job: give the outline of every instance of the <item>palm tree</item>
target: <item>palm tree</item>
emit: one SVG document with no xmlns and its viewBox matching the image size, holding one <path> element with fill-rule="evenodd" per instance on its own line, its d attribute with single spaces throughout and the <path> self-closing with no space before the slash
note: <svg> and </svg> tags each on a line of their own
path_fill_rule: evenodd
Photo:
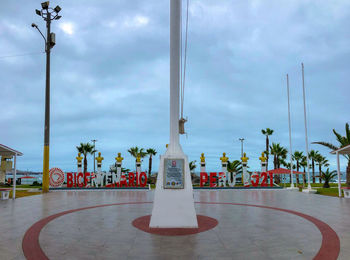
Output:
<svg viewBox="0 0 350 260">
<path fill-rule="evenodd" d="M 274 130 L 267 128 L 265 130 L 263 129 L 261 130 L 262 134 L 266 136 L 266 155 L 267 159 L 266 168 L 268 171 L 268 167 L 269 153 L 269 136 L 273 134 Z"/>
<path fill-rule="evenodd" d="M 139 155 L 142 159 L 143 158 L 148 154 L 144 151 L 144 148 L 139 149 L 141 148 L 138 147 L 136 146 L 134 147 L 130 147 L 132 148 L 128 149 L 128 151 L 135 159 L 136 160 Z M 136 168 L 135 172 L 137 170 Z"/>
<path fill-rule="evenodd" d="M 322 172 L 321 177 L 325 182 L 323 185 L 323 188 L 328 188 L 330 187 L 329 182 L 330 181 L 337 175 L 337 172 L 335 170 L 331 172 L 329 172 L 329 168 L 327 168 L 326 172 Z"/>
<path fill-rule="evenodd" d="M 152 176 L 151 175 L 152 165 L 152 156 L 155 156 L 157 153 L 155 149 L 150 148 L 146 150 L 146 151 L 149 156 L 149 164 L 148 177 Z"/>
<path fill-rule="evenodd" d="M 329 166 L 328 161 L 325 157 L 320 154 L 318 154 L 315 160 L 315 161 L 317 164 L 319 168 L 319 173 L 320 182 L 321 184 L 322 175 L 321 177 L 322 173 L 322 166 L 328 167 Z"/>
<path fill-rule="evenodd" d="M 313 183 L 315 183 L 315 162 L 319 154 L 318 151 L 312 150 L 309 153 L 309 159 L 311 159 L 312 167 L 312 173 Z"/>
<path fill-rule="evenodd" d="M 303 167 L 303 173 L 304 171 L 303 178 L 303 187 L 305 186 L 306 182 L 306 173 L 307 161 L 307 157 L 305 156 L 303 156 L 301 160 L 300 165 L 301 166 Z"/>
<path fill-rule="evenodd" d="M 88 172 L 87 171 L 87 155 L 90 154 L 94 154 L 92 153 L 96 152 L 93 145 L 89 143 L 81 143 L 80 146 L 76 146 L 76 149 L 81 153 L 84 155 L 84 173 Z"/>
<path fill-rule="evenodd" d="M 334 133 L 339 144 L 339 146 L 336 146 L 330 143 L 324 142 L 312 142 L 315 144 L 319 144 L 327 147 L 333 150 L 336 150 L 345 146 L 350 145 L 350 132 L 349 125 L 347 122 L 345 125 L 345 136 L 340 135 L 340 134 L 333 129 L 333 133 Z M 348 162 L 346 170 L 346 183 L 347 187 L 350 187 L 350 155 L 344 155 L 345 158 L 347 158 Z"/>
<path fill-rule="evenodd" d="M 242 173 L 242 168 L 241 161 L 239 160 L 235 160 L 231 162 L 229 161 L 227 161 L 227 171 L 231 173 L 233 172 L 237 172 L 235 173 L 238 174 Z"/>
<path fill-rule="evenodd" d="M 293 155 L 292 156 L 293 158 L 296 162 L 296 169 L 299 173 L 300 163 L 302 161 L 303 157 L 303 152 L 299 151 L 295 151 Z M 299 184 L 299 174 L 297 174 L 296 177 L 297 184 Z"/>
<path fill-rule="evenodd" d="M 148 153 L 144 151 L 144 148 L 139 149 L 141 148 L 138 147 L 137 146 L 133 147 L 132 146 L 129 150 L 128 148 L 128 152 L 136 159 L 139 154 L 141 158 L 144 158 L 147 154 Z"/>
<path fill-rule="evenodd" d="M 279 143 L 272 143 L 271 147 L 270 145 L 271 154 L 274 155 L 274 169 L 280 168 L 280 166 L 286 158 L 287 156 L 288 150 L 280 145 Z M 275 179 L 277 184 L 281 183 L 280 182 L 280 176 L 276 175 Z"/>
<path fill-rule="evenodd" d="M 189 163 L 189 166 L 191 174 L 193 174 L 193 172 L 196 167 L 196 160 L 192 161 Z"/>
<path fill-rule="evenodd" d="M 287 149 L 283 147 L 278 143 L 272 143 L 271 147 L 270 145 L 271 154 L 274 155 L 274 169 L 280 168 L 280 164 L 281 165 L 283 161 L 279 160 L 282 159 L 286 159 L 288 151 Z"/>
<path fill-rule="evenodd" d="M 232 173 L 235 172 L 237 177 L 238 174 L 242 174 L 242 165 L 240 160 L 235 160 L 231 162 L 229 161 L 227 161 L 227 170 L 230 176 L 231 181 L 232 179 Z"/>
</svg>

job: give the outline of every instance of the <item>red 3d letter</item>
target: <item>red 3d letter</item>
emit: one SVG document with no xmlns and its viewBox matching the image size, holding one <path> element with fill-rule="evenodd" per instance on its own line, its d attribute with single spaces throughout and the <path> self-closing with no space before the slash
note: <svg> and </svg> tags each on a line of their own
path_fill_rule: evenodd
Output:
<svg viewBox="0 0 350 260">
<path fill-rule="evenodd" d="M 81 172 L 79 173 L 78 173 L 77 177 L 77 181 L 78 187 L 83 187 L 83 184 L 84 176 L 82 172 Z M 81 177 L 82 181 L 80 179 Z"/>
<path fill-rule="evenodd" d="M 88 177 L 90 176 L 90 172 L 89 174 L 88 172 L 84 174 L 84 187 L 86 187 L 88 183 Z"/>
<path fill-rule="evenodd" d="M 205 172 L 201 172 L 200 175 L 200 187 L 203 187 L 205 185 L 208 180 L 208 174 Z"/>
<path fill-rule="evenodd" d="M 147 184 L 147 176 L 145 172 L 141 172 L 141 174 L 139 176 L 139 183 L 141 187 L 145 187 Z"/>
<path fill-rule="evenodd" d="M 209 186 L 211 187 L 215 187 L 217 186 L 216 181 L 217 183 L 217 176 L 216 172 L 211 172 L 210 175 L 210 181 Z"/>
<path fill-rule="evenodd" d="M 69 172 L 67 172 L 67 187 L 69 188 L 73 187 L 73 173 Z"/>
<path fill-rule="evenodd" d="M 251 183 L 253 187 L 257 187 L 259 183 L 259 173 L 255 172 L 251 175 Z M 254 178 L 255 180 L 255 181 L 253 180 Z"/>
<path fill-rule="evenodd" d="M 128 181 L 129 187 L 134 187 L 135 185 L 134 180 L 135 182 L 135 177 L 134 173 L 130 172 L 129 175 L 129 180 Z"/>
</svg>

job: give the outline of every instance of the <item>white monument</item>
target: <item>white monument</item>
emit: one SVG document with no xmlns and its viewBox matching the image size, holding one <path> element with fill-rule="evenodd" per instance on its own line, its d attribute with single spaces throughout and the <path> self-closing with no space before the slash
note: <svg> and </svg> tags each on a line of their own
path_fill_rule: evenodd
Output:
<svg viewBox="0 0 350 260">
<path fill-rule="evenodd" d="M 170 0 L 170 141 L 166 153 L 160 157 L 160 164 L 157 179 L 155 195 L 150 225 L 151 228 L 197 228 L 198 224 L 194 204 L 193 191 L 189 166 L 188 159 L 182 150 L 179 140 L 179 100 L 180 70 L 181 18 L 181 0 Z"/>
</svg>

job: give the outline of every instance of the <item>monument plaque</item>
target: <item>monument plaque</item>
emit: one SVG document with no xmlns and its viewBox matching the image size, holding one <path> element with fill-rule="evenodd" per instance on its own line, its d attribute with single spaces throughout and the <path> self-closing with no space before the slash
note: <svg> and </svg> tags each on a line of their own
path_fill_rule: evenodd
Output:
<svg viewBox="0 0 350 260">
<path fill-rule="evenodd" d="M 183 189 L 184 187 L 184 159 L 164 159 L 164 166 L 165 164 L 164 171 L 164 188 L 167 189 Z"/>
</svg>

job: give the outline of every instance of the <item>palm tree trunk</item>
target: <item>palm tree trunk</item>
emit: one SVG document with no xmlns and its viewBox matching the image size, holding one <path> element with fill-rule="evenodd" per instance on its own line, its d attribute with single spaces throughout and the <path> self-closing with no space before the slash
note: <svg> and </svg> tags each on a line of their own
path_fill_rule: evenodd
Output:
<svg viewBox="0 0 350 260">
<path fill-rule="evenodd" d="M 314 161 L 312 158 L 312 173 L 313 183 L 315 183 L 315 172 L 314 165 Z"/>
<path fill-rule="evenodd" d="M 350 188 L 350 160 L 348 160 L 348 163 L 346 171 L 346 186 Z"/>
<path fill-rule="evenodd" d="M 322 183 L 322 177 L 321 179 L 322 170 L 321 169 L 322 165 L 320 163 L 319 166 L 319 182 Z"/>
<path fill-rule="evenodd" d="M 276 184 L 280 184 L 280 175 L 276 174 L 275 180 Z M 280 165 L 278 156 L 276 156 L 277 169 L 278 168 L 280 168 Z"/>
<path fill-rule="evenodd" d="M 148 177 L 149 179 L 151 175 L 152 165 L 152 155 L 150 155 L 149 160 L 149 166 Z"/>
<path fill-rule="evenodd" d="M 87 171 L 87 159 L 85 155 L 84 156 L 84 175 Z"/>
<path fill-rule="evenodd" d="M 267 151 L 266 158 L 267 156 L 266 165 L 266 169 L 268 172 L 268 168 L 269 154 L 269 139 L 267 134 L 266 139 L 266 153 Z"/>
<path fill-rule="evenodd" d="M 296 164 L 296 169 L 299 173 L 299 162 L 297 159 Z M 299 184 L 299 174 L 296 174 L 296 180 L 298 186 Z"/>
</svg>

